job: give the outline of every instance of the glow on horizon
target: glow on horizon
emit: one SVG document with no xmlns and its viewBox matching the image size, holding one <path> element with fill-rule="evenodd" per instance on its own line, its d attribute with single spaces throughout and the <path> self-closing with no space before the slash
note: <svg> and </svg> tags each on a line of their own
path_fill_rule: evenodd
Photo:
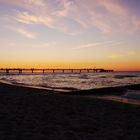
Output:
<svg viewBox="0 0 140 140">
<path fill-rule="evenodd" d="M 140 71 L 140 38 L 139 40 L 140 32 L 140 8 L 139 10 L 140 0 L 125 0 L 127 1 L 119 0 L 52 0 L 11 0 L 13 1 L 5 0 L 0 0 L 0 67 L 4 68 L 7 67 L 16 67 L 21 68 L 25 67 L 30 68 L 34 67 L 35 68 L 93 68 L 95 67 L 108 69 L 134 71 Z"/>
</svg>

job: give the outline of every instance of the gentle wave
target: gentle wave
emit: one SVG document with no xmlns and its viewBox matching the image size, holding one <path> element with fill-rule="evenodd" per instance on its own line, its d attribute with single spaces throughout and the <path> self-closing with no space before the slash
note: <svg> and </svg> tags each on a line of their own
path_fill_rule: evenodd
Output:
<svg viewBox="0 0 140 140">
<path fill-rule="evenodd" d="M 127 78 L 138 77 L 137 75 L 115 75 L 114 78 L 123 79 L 123 78 Z"/>
</svg>

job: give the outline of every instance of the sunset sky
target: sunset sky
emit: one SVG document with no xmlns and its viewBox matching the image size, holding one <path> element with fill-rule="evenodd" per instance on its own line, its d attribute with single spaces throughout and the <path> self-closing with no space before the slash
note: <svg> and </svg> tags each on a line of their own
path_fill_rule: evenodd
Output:
<svg viewBox="0 0 140 140">
<path fill-rule="evenodd" d="M 95 68 L 93 67 L 119 70 L 140 70 L 140 0 L 0 0 L 0 67 L 25 67 L 58 68 Z"/>
</svg>

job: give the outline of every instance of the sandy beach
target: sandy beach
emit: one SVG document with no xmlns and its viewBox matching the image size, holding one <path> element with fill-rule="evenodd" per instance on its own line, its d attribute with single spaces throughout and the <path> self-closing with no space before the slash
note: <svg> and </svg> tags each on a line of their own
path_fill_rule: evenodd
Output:
<svg viewBox="0 0 140 140">
<path fill-rule="evenodd" d="M 6 140 L 4 139 L 14 140 L 18 139 L 19 140 L 73 140 L 121 140 L 119 139 L 128 140 L 140 140 L 140 106 L 128 104 L 106 100 L 91 98 L 86 98 L 83 96 L 67 95 L 41 89 L 36 89 L 27 87 L 23 87 L 11 85 L 0 83 L 0 140 Z"/>
</svg>

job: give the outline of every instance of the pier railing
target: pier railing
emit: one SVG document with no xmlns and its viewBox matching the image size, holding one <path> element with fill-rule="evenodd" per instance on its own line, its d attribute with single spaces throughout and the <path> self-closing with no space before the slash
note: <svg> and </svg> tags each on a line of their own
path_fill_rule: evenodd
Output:
<svg viewBox="0 0 140 140">
<path fill-rule="evenodd" d="M 58 69 L 60 68 L 56 69 L 52 69 L 46 68 L 48 69 L 43 68 L 45 69 L 41 68 L 37 69 L 38 68 L 27 68 L 29 69 L 25 68 L 0 68 L 0 72 L 5 72 L 3 73 L 9 74 L 13 72 L 19 72 L 17 73 L 21 74 L 25 72 L 29 72 L 33 73 L 38 72 L 45 73 L 49 72 L 50 73 L 57 73 L 57 72 L 61 73 L 59 72 L 64 73 L 80 73 L 84 72 L 89 73 L 104 72 L 113 72 L 113 70 L 99 69 L 94 69 L 96 68 L 92 69 L 60 69 L 62 68 Z"/>
</svg>

